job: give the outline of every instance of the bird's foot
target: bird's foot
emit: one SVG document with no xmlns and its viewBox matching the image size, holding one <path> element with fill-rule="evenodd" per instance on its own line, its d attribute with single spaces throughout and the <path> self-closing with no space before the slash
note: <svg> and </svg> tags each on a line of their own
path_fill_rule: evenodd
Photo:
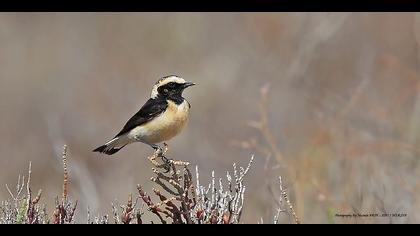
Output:
<svg viewBox="0 0 420 236">
<path fill-rule="evenodd" d="M 168 144 L 164 142 L 163 145 L 164 145 L 163 149 L 164 147 L 163 152 L 166 153 L 167 152 L 169 148 L 168 149 Z"/>
<path fill-rule="evenodd" d="M 148 144 L 156 151 L 154 152 L 158 152 L 164 154 L 168 151 L 168 145 L 165 143 L 163 143 L 164 146 L 162 147 L 156 144 Z"/>
<path fill-rule="evenodd" d="M 163 154 L 164 154 L 164 150 L 163 148 L 156 144 L 150 144 L 151 147 L 155 150 L 155 154 L 157 154 L 159 156 Z"/>
<path fill-rule="evenodd" d="M 168 173 L 170 170 L 172 163 L 173 159 L 169 158 L 168 159 L 165 155 L 161 155 L 161 158 L 163 163 L 162 167 L 165 169 L 165 173 Z"/>
<path fill-rule="evenodd" d="M 163 162 L 162 166 L 165 170 L 165 173 L 168 173 L 170 170 L 172 163 L 172 159 L 166 157 L 166 153 L 168 150 L 168 145 L 165 143 L 163 143 L 164 147 L 162 147 L 156 144 L 150 144 L 150 145 L 155 151 L 155 155 L 161 157 L 162 162 Z"/>
</svg>

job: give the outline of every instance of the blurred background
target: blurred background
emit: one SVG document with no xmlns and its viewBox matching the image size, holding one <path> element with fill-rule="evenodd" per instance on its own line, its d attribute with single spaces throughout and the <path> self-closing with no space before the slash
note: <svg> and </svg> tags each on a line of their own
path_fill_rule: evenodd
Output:
<svg viewBox="0 0 420 236">
<path fill-rule="evenodd" d="M 62 172 L 61 153 L 63 144 L 69 145 L 69 196 L 79 201 L 76 219 L 84 223 L 88 205 L 92 215 L 111 213 L 111 201 L 125 202 L 129 193 L 136 194 L 136 184 L 141 183 L 146 191 L 151 192 L 151 165 L 146 158 L 153 151 L 144 144 L 130 145 L 111 157 L 90 151 L 114 136 L 148 98 L 154 81 L 165 75 L 176 74 L 199 84 L 183 93 L 192 105 L 190 121 L 185 131 L 169 142 L 171 158 L 186 160 L 199 167 L 202 182 L 208 180 L 213 169 L 217 177 L 223 177 L 235 161 L 240 166 L 245 166 L 254 153 L 255 161 L 247 178 L 246 200 L 243 221 L 247 223 L 272 222 L 278 197 L 278 175 L 282 177 L 298 216 L 305 223 L 416 223 L 420 222 L 420 175 L 419 162 L 420 140 L 420 84 L 418 75 L 420 32 L 420 15 L 412 13 L 0 13 L 0 200 L 9 197 L 5 185 L 14 186 L 19 174 L 27 174 L 28 163 L 32 161 L 32 190 L 44 189 L 42 199 L 51 215 L 54 209 L 54 198 L 62 193 Z M 402 213 L 408 217 L 380 217 L 343 219 L 333 214 L 363 213 Z M 258 121 L 267 118 L 264 129 Z M 289 222 L 286 216 L 281 222 Z"/>
</svg>

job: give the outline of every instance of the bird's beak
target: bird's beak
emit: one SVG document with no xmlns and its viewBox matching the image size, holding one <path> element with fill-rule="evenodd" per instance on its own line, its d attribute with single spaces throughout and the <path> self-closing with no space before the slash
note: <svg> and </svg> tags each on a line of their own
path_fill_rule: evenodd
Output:
<svg viewBox="0 0 420 236">
<path fill-rule="evenodd" d="M 191 86 L 196 85 L 195 83 L 191 82 L 187 82 L 183 84 L 183 87 L 184 89 Z"/>
</svg>

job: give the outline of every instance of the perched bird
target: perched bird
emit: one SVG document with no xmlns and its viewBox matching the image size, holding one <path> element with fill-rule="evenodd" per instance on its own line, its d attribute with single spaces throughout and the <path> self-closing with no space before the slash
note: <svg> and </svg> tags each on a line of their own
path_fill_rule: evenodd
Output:
<svg viewBox="0 0 420 236">
<path fill-rule="evenodd" d="M 158 143 L 169 140 L 181 132 L 188 120 L 190 105 L 186 99 L 182 97 L 183 90 L 196 84 L 195 83 L 187 82 L 182 78 L 174 75 L 170 75 L 162 78 L 156 82 L 152 89 L 150 98 L 135 115 L 131 117 L 118 134 L 112 139 L 103 145 L 92 151 L 111 155 L 117 152 L 129 143 L 140 142 L 150 145 L 153 149 L 159 149 Z"/>
</svg>

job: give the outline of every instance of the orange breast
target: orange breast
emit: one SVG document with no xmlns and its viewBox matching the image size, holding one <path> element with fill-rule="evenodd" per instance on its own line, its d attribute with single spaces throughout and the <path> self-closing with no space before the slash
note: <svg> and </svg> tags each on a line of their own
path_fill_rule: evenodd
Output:
<svg viewBox="0 0 420 236">
<path fill-rule="evenodd" d="M 168 101 L 168 106 L 166 111 L 151 121 L 144 125 L 144 130 L 147 130 L 147 135 L 145 135 L 144 140 L 150 143 L 157 143 L 165 141 L 170 139 L 180 133 L 185 126 L 188 120 L 189 112 L 189 103 L 185 100 L 182 104 L 178 105 L 171 101 Z"/>
</svg>

